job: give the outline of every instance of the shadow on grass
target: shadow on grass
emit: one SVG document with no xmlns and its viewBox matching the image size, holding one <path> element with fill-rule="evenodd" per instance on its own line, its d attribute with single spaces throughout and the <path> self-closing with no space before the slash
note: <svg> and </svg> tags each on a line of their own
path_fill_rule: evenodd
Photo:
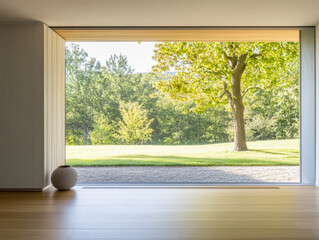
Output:
<svg viewBox="0 0 319 240">
<path fill-rule="evenodd" d="M 270 159 L 247 159 L 247 157 L 239 158 L 225 158 L 221 157 L 211 158 L 190 157 L 178 156 L 164 156 L 142 155 L 127 155 L 123 156 L 120 156 L 105 158 L 91 160 L 75 159 L 71 159 L 67 160 L 67 163 L 73 166 L 299 166 L 299 159 L 291 159 L 291 156 L 287 156 L 288 159 L 268 160 Z"/>
<path fill-rule="evenodd" d="M 265 154 L 280 155 L 290 156 L 292 155 L 299 154 L 299 151 L 290 150 L 286 150 L 286 153 L 285 150 L 281 150 L 280 152 L 278 151 L 273 151 L 258 149 L 252 149 L 248 151 L 254 152 L 267 153 Z"/>
</svg>

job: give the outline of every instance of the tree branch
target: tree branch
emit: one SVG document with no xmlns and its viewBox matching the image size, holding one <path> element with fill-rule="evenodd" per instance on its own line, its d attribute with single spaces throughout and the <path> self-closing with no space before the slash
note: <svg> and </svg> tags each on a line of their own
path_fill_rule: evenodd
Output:
<svg viewBox="0 0 319 240">
<path fill-rule="evenodd" d="M 219 98 L 223 98 L 223 96 L 227 93 L 224 91 L 219 97 Z"/>
<path fill-rule="evenodd" d="M 233 56 L 233 57 L 228 56 L 226 52 L 224 51 L 223 50 L 223 54 L 227 60 L 228 60 L 231 65 L 231 66 L 233 70 L 236 66 L 238 61 L 237 59 L 237 56 Z"/>
<path fill-rule="evenodd" d="M 222 79 L 224 86 L 224 91 L 222 95 L 220 96 L 223 97 L 225 95 L 227 95 L 229 103 L 232 104 L 233 104 L 233 100 L 232 95 L 229 91 L 228 89 L 227 91 L 227 84 L 225 80 L 223 79 Z"/>
<path fill-rule="evenodd" d="M 225 58 L 231 61 L 232 59 L 232 57 L 228 56 L 226 52 L 224 50 L 223 52 L 223 56 L 224 54 Z"/>
<path fill-rule="evenodd" d="M 263 88 L 256 86 L 246 88 L 242 95 L 242 99 L 250 90 L 254 89 L 258 89 L 262 91 L 263 91 L 270 87 L 269 84 L 267 87 Z"/>
<path fill-rule="evenodd" d="M 222 73 L 216 72 L 205 70 L 206 73 L 208 73 L 218 76 L 222 78 L 225 76 L 221 74 Z"/>
<path fill-rule="evenodd" d="M 255 58 L 261 56 L 263 54 L 253 54 L 249 57 L 251 58 Z"/>
<path fill-rule="evenodd" d="M 241 75 L 244 71 L 246 66 L 246 61 L 248 54 L 249 53 L 247 53 L 240 55 L 240 56 L 238 60 L 238 63 L 236 65 L 234 69 L 235 69 L 235 72 L 238 72 L 236 73 Z"/>
</svg>

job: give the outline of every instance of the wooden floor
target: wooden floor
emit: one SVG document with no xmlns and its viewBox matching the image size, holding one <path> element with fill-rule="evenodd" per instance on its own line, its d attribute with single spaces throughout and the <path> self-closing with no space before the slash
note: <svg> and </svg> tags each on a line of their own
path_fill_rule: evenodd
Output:
<svg viewBox="0 0 319 240">
<path fill-rule="evenodd" d="M 72 240 L 76 239 L 85 240 L 99 239 L 136 240 L 170 240 L 237 239 L 235 240 L 248 239 L 256 240 L 263 239 L 319 239 L 319 189 L 314 187 L 301 186 L 273 188 L 239 188 L 177 188 L 90 188 L 78 186 L 74 190 L 65 192 L 56 191 L 52 188 L 44 192 L 22 193 L 6 192 L 0 192 L 0 239 L 47 240 Z"/>
</svg>

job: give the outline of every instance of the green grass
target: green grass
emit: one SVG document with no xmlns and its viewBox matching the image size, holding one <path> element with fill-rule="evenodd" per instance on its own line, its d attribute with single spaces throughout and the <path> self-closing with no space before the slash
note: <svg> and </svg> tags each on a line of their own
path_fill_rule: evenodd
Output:
<svg viewBox="0 0 319 240">
<path fill-rule="evenodd" d="M 123 145 L 85 146 L 66 146 L 66 163 L 73 166 L 260 166 L 299 165 L 299 140 L 294 139 L 292 140 L 276 140 L 248 142 L 249 151 L 241 152 L 233 152 L 233 143 L 210 144 L 202 145 L 180 145 L 176 146 L 154 145 Z"/>
</svg>

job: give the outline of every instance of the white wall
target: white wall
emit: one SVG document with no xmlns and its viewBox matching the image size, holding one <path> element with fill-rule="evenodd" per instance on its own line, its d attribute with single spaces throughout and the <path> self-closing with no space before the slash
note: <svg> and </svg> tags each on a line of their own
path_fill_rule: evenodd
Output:
<svg viewBox="0 0 319 240">
<path fill-rule="evenodd" d="M 48 186 L 50 183 L 51 174 L 56 167 L 65 163 L 65 41 L 56 33 L 46 26 L 44 26 L 44 186 Z"/>
<path fill-rule="evenodd" d="M 316 186 L 319 187 L 319 24 L 317 24 L 316 27 Z"/>
<path fill-rule="evenodd" d="M 43 24 L 38 23 L 32 24 L 8 24 L 0 25 L 0 110 L 1 114 L 0 121 L 0 189 L 27 190 L 41 190 L 48 185 L 52 169 L 64 162 L 64 154 L 60 152 L 64 145 L 63 119 L 64 115 L 64 41 Z M 62 51 L 57 61 L 56 49 Z M 47 37 L 49 32 L 56 36 L 51 39 Z M 48 125 L 52 127 L 52 133 L 47 133 Z M 62 148 L 55 148 L 60 144 Z M 61 129 L 56 132 L 57 127 Z M 44 92 L 45 88 L 49 90 Z"/>
<path fill-rule="evenodd" d="M 315 184 L 315 174 L 316 176 L 315 167 L 316 157 L 315 153 L 316 147 L 316 134 L 314 130 L 316 129 L 316 106 L 315 102 L 316 100 L 315 67 L 315 29 L 313 28 L 303 28 L 300 32 L 300 63 L 301 61 L 300 70 L 301 75 L 300 90 L 301 101 L 300 104 L 300 115 L 301 119 L 300 132 L 301 170 L 301 180 L 302 184 L 313 185 Z"/>
</svg>

